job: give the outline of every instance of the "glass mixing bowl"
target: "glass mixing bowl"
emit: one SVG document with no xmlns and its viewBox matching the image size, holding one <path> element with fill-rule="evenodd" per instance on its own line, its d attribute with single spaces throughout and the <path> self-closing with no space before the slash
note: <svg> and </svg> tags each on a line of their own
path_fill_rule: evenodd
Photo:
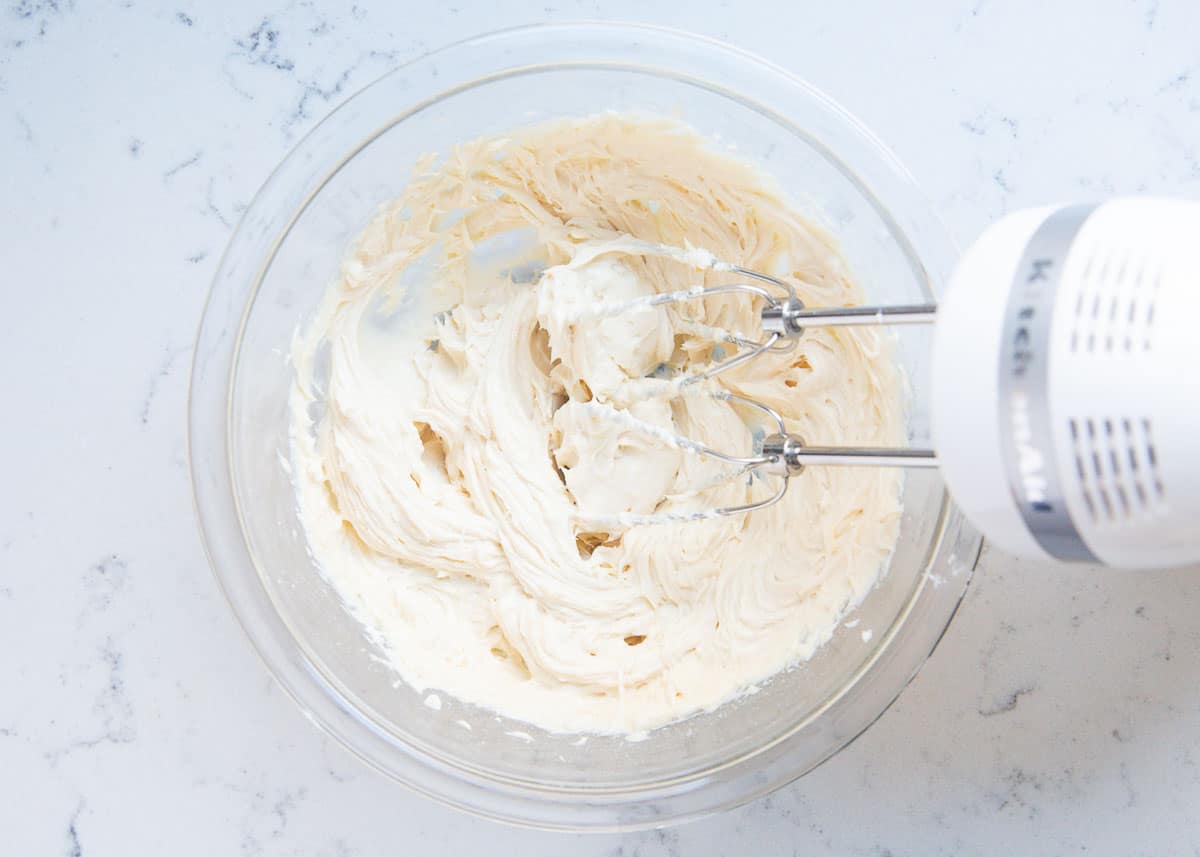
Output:
<svg viewBox="0 0 1200 857">
<path fill-rule="evenodd" d="M 287 401 L 294 374 L 286 358 L 294 331 L 316 306 L 346 249 L 379 204 L 400 194 L 418 157 L 469 139 L 545 119 L 611 110 L 646 111 L 677 117 L 772 175 L 801 209 L 833 229 L 872 301 L 910 303 L 931 300 L 955 256 L 945 232 L 908 174 L 871 134 L 829 99 L 782 70 L 730 46 L 677 32 L 640 26 L 583 24 L 515 29 L 465 41 L 413 62 L 364 89 L 323 120 L 286 158 L 251 203 L 219 266 L 197 339 L 189 406 L 190 463 L 200 526 L 217 579 L 268 669 L 311 719 L 364 761 L 416 790 L 473 813 L 511 822 L 558 829 L 626 829 L 667 824 L 737 805 L 794 780 L 845 746 L 887 708 L 929 655 L 962 598 L 981 540 L 948 501 L 936 472 L 913 471 L 905 479 L 901 535 L 888 572 L 854 615 L 856 626 L 842 627 L 814 658 L 772 678 L 756 693 L 651 733 L 645 740 L 551 734 L 449 698 L 437 712 L 398 678 L 313 565 L 282 456 L 287 456 Z M 928 444 L 928 330 L 903 331 L 900 353 L 912 385 L 911 441 Z"/>
</svg>

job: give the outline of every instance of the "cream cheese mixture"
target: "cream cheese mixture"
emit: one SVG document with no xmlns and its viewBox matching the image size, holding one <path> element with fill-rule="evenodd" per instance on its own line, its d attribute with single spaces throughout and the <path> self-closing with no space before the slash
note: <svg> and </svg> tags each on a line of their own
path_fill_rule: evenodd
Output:
<svg viewBox="0 0 1200 857">
<path fill-rule="evenodd" d="M 812 467 L 795 479 L 782 503 L 751 514 L 678 523 L 636 524 L 637 518 L 747 503 L 774 489 L 768 480 L 729 477 L 728 466 L 696 454 L 674 438 L 693 438 L 717 449 L 748 455 L 761 435 L 751 411 L 710 395 L 724 389 L 770 404 L 810 443 L 897 444 L 905 434 L 902 383 L 887 336 L 873 329 L 810 329 L 792 354 L 766 355 L 708 381 L 682 386 L 679 380 L 734 352 L 719 331 L 757 333 L 759 304 L 742 295 L 607 315 L 597 308 L 696 285 L 736 281 L 714 258 L 788 278 L 807 305 L 838 306 L 861 303 L 861 294 L 831 235 L 790 208 L 762 175 L 676 122 L 607 114 L 463 144 L 440 163 L 424 162 L 402 197 L 380 210 L 354 244 L 315 318 L 296 340 L 291 449 L 301 514 L 312 553 L 327 578 L 385 648 L 398 673 L 417 690 L 433 689 L 551 730 L 634 733 L 716 706 L 814 652 L 876 582 L 898 537 L 900 475 L 891 469 Z"/>
</svg>

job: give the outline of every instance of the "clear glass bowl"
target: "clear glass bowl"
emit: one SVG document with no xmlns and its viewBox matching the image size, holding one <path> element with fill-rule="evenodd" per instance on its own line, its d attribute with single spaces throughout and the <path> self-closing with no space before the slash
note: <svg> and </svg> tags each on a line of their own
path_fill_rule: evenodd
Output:
<svg viewBox="0 0 1200 857">
<path fill-rule="evenodd" d="M 856 612 L 857 626 L 841 629 L 812 660 L 780 674 L 752 695 L 654 732 L 644 741 L 549 734 L 451 699 L 435 712 L 395 675 L 313 566 L 281 457 L 287 450 L 287 400 L 293 372 L 286 358 L 293 332 L 316 306 L 349 243 L 379 204 L 400 194 L 419 155 L 544 119 L 611 110 L 675 115 L 773 175 L 802 209 L 831 226 L 873 301 L 908 303 L 932 299 L 955 256 L 946 234 L 910 177 L 883 146 L 847 113 L 801 80 L 738 49 L 682 33 L 642 26 L 582 24 L 513 29 L 459 43 L 402 67 L 355 95 L 317 126 L 282 163 L 251 203 L 220 264 L 199 332 L 191 381 L 189 424 L 191 470 L 200 524 L 213 568 L 247 634 L 275 677 L 310 718 L 363 760 L 418 791 L 479 815 L 537 827 L 598 830 L 660 826 L 737 805 L 794 780 L 845 746 L 887 708 L 929 655 L 961 600 L 981 541 L 949 503 L 936 473 L 913 471 L 905 481 L 902 532 L 889 572 Z M 928 443 L 928 330 L 903 332 L 902 355 L 912 385 L 911 438 Z M 507 734 L 529 732 L 532 743 Z"/>
</svg>

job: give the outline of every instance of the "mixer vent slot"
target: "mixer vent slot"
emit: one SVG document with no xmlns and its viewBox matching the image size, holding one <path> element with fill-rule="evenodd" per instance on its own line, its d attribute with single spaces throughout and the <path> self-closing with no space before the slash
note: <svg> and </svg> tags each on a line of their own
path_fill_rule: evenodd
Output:
<svg viewBox="0 0 1200 857">
<path fill-rule="evenodd" d="M 1125 353 L 1151 351 L 1156 299 L 1164 273 L 1160 267 L 1151 267 L 1151 261 L 1114 249 L 1102 258 L 1098 252 L 1089 258 L 1077 286 L 1069 351 L 1076 353 Z"/>
<path fill-rule="evenodd" d="M 1073 450 L 1075 469 L 1084 502 L 1091 519 L 1118 522 L 1158 514 L 1163 507 L 1165 496 L 1151 424 L 1148 419 L 1082 417 L 1068 421 Z"/>
</svg>

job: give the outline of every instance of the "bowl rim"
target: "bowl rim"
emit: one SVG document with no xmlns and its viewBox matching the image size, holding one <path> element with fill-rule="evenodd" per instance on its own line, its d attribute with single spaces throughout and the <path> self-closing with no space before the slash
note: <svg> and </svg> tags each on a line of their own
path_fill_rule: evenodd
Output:
<svg viewBox="0 0 1200 857">
<path fill-rule="evenodd" d="M 311 722 L 369 765 L 417 791 L 480 816 L 523 825 L 565 830 L 629 830 L 696 818 L 752 800 L 803 775 L 851 743 L 889 708 L 940 640 L 957 609 L 978 558 L 982 540 L 944 495 L 929 555 L 933 560 L 949 546 L 951 560 L 969 557 L 958 587 L 931 582 L 930 565 L 874 650 L 839 691 L 771 741 L 709 769 L 637 787 L 619 786 L 577 791 L 503 777 L 441 758 L 412 742 L 397 748 L 396 735 L 356 709 L 339 683 L 308 656 L 305 643 L 294 635 L 258 576 L 259 565 L 245 541 L 242 514 L 234 484 L 229 415 L 243 331 L 266 271 L 296 219 L 338 170 L 369 143 L 401 120 L 459 90 L 524 71 L 570 67 L 615 68 L 663 73 L 663 69 L 627 60 L 560 62 L 520 66 L 494 61 L 495 73 L 442 88 L 402 110 L 343 155 L 288 216 L 266 255 L 251 252 L 254 273 L 247 296 L 244 277 L 237 277 L 239 252 L 252 251 L 267 233 L 247 238 L 257 225 L 253 217 L 313 140 L 361 97 L 389 79 L 466 50 L 474 53 L 485 45 L 570 37 L 666 40 L 683 49 L 703 51 L 770 76 L 801 93 L 859 139 L 877 162 L 924 202 L 911 176 L 880 140 L 840 106 L 797 76 L 744 50 L 707 37 L 653 25 L 585 21 L 509 28 L 462 39 L 395 68 L 346 99 L 302 137 L 272 172 L 247 207 L 220 260 L 202 313 L 189 379 L 187 443 L 193 502 L 206 555 L 221 592 L 268 671 Z M 915 611 L 929 608 L 931 598 L 941 606 L 936 634 L 921 644 L 925 651 L 876 708 L 814 760 L 788 767 L 784 744 L 818 716 L 839 704 L 885 659 Z M 770 775 L 744 769 L 748 761 L 773 753 Z M 650 802 L 658 809 L 641 815 L 628 809 Z M 563 798 L 591 800 L 585 813 Z M 908 235 L 891 220 L 892 235 L 907 243 Z M 936 223 L 931 203 L 925 202 L 922 215 Z M 217 443 L 217 450 L 199 449 L 200 439 Z M 909 259 L 925 261 L 908 243 Z M 237 532 L 241 545 L 229 544 L 229 532 Z M 387 744 L 388 764 L 377 753 Z M 746 101 L 733 91 L 717 88 L 724 94 Z M 239 564 L 255 574 L 233 570 Z M 841 157 L 828 159 L 843 168 Z M 213 434 L 217 420 L 226 424 Z"/>
</svg>

